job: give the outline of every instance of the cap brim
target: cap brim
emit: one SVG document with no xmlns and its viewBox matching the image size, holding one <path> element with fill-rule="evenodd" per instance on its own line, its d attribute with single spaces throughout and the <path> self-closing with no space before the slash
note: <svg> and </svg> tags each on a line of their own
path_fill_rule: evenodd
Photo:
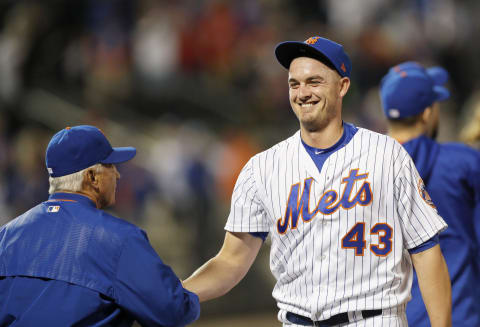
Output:
<svg viewBox="0 0 480 327">
<path fill-rule="evenodd" d="M 115 164 L 125 162 L 133 158 L 136 154 L 136 149 L 133 147 L 114 147 L 112 152 L 111 153 L 108 157 L 101 161 L 101 163 L 108 164 Z"/>
<path fill-rule="evenodd" d="M 441 86 L 434 86 L 434 88 L 433 88 L 436 95 L 436 101 L 442 101 L 448 99 L 450 96 L 450 92 L 445 88 Z"/>
<path fill-rule="evenodd" d="M 441 67 L 437 66 L 426 69 L 427 74 L 431 77 L 435 84 L 436 85 L 442 85 L 446 84 L 449 78 L 449 74 L 448 71 Z"/>
<path fill-rule="evenodd" d="M 333 64 L 323 53 L 307 44 L 303 42 L 297 41 L 286 41 L 286 42 L 279 43 L 275 49 L 275 55 L 280 64 L 287 69 L 289 69 L 291 62 L 296 58 L 305 56 L 310 57 L 316 58 L 324 63 L 329 65 L 332 69 L 336 70 Z"/>
</svg>

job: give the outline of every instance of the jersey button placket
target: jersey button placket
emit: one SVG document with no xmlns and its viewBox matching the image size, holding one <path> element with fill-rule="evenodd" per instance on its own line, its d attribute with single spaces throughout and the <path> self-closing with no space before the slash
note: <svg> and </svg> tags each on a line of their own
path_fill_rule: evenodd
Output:
<svg viewBox="0 0 480 327">
<path fill-rule="evenodd" d="M 321 251 L 316 257 L 317 265 L 319 269 L 318 274 L 318 291 L 316 300 L 317 304 L 317 314 L 319 309 L 321 311 L 325 304 L 326 297 L 328 290 L 328 254 L 325 250 L 320 247 L 317 248 Z M 324 236 L 328 236 L 330 233 L 328 229 L 329 225 L 329 221 L 323 216 L 320 224 L 319 225 L 319 229 L 320 235 Z M 328 237 L 323 241 L 328 243 Z"/>
<path fill-rule="evenodd" d="M 317 256 L 317 260 L 321 262 L 324 262 L 326 260 L 327 256 L 325 254 L 321 253 Z"/>
<path fill-rule="evenodd" d="M 311 308 L 312 312 L 317 312 L 323 305 L 322 297 L 324 297 L 326 290 L 326 286 L 323 284 L 327 282 L 323 280 L 324 262 L 322 259 L 323 255 L 322 249 L 323 250 L 318 242 L 322 242 L 320 239 L 316 239 L 315 242 L 314 255 L 312 277 L 314 280 L 316 286 L 312 289 L 311 304 Z M 324 227 L 324 217 L 320 216 L 315 228 L 316 228 L 319 235 L 322 235 Z"/>
<path fill-rule="evenodd" d="M 327 258 L 326 254 L 322 253 L 320 253 L 317 258 L 319 261 L 324 262 Z M 321 227 L 324 228 L 326 228 L 327 222 L 324 218 L 321 223 Z"/>
</svg>

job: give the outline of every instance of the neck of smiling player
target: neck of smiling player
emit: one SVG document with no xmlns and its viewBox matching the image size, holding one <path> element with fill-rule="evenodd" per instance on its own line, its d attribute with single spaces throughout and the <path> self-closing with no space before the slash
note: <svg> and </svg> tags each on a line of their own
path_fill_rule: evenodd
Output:
<svg viewBox="0 0 480 327">
<path fill-rule="evenodd" d="M 342 118 L 340 114 L 332 120 L 326 124 L 320 124 L 316 126 L 309 125 L 305 126 L 304 124 L 300 123 L 300 131 L 302 140 L 308 145 L 312 147 L 321 149 L 325 149 L 329 148 L 335 144 L 340 140 L 342 136 L 344 131 Z"/>
</svg>

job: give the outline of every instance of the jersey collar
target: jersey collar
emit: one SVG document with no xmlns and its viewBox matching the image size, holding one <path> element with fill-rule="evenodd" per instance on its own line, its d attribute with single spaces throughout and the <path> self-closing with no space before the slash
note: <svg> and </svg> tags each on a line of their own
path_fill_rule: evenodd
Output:
<svg viewBox="0 0 480 327">
<path fill-rule="evenodd" d="M 77 193 L 73 193 L 59 192 L 57 193 L 51 194 L 49 197 L 48 202 L 52 201 L 54 201 L 77 202 L 86 205 L 91 206 L 96 208 L 95 202 L 91 200 L 91 199 L 84 195 Z"/>
<path fill-rule="evenodd" d="M 300 153 L 300 161 L 303 165 L 307 172 L 309 176 L 313 178 L 316 182 L 320 182 L 320 173 L 312 158 L 311 157 L 304 146 L 303 147 L 303 142 L 301 138 L 300 131 L 299 129 L 295 134 L 296 142 L 298 142 L 298 150 Z"/>
</svg>

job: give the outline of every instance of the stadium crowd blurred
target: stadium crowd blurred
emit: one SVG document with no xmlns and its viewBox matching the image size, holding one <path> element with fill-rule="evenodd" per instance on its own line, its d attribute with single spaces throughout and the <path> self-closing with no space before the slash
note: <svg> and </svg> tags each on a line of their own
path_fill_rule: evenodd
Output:
<svg viewBox="0 0 480 327">
<path fill-rule="evenodd" d="M 241 1 L 203 0 L 166 1 L 149 0 L 0 1 L 0 225 L 48 197 L 48 178 L 44 163 L 44 150 L 52 134 L 68 125 L 91 124 L 101 127 L 115 144 L 125 144 L 137 147 L 140 153 L 135 160 L 120 167 L 121 175 L 114 213 L 143 227 L 162 258 L 183 277 L 213 255 L 221 243 L 231 193 L 238 173 L 250 156 L 293 133 L 298 126 L 289 106 L 286 72 L 276 61 L 273 54 L 275 44 L 284 40 L 301 40 L 313 35 L 322 35 L 343 44 L 353 61 L 352 86 L 344 106 L 345 120 L 381 132 L 386 131 L 377 90 L 380 79 L 392 65 L 405 60 L 415 60 L 427 65 L 442 65 L 451 73 L 449 86 L 453 96 L 442 108 L 444 126 L 439 136 L 445 140 L 457 140 L 460 136 L 461 126 L 470 123 L 461 136 L 477 146 L 480 126 L 480 86 L 476 77 L 480 75 L 480 44 L 474 40 L 480 31 L 480 2 L 472 0 L 413 0 L 400 2 L 392 0 L 330 0 L 320 1 L 298 0 L 245 0 Z M 236 300 L 221 302 L 239 309 L 254 310 L 273 303 L 269 299 L 270 285 L 269 271 L 252 272 L 251 284 L 263 291 L 241 303 Z"/>
</svg>

